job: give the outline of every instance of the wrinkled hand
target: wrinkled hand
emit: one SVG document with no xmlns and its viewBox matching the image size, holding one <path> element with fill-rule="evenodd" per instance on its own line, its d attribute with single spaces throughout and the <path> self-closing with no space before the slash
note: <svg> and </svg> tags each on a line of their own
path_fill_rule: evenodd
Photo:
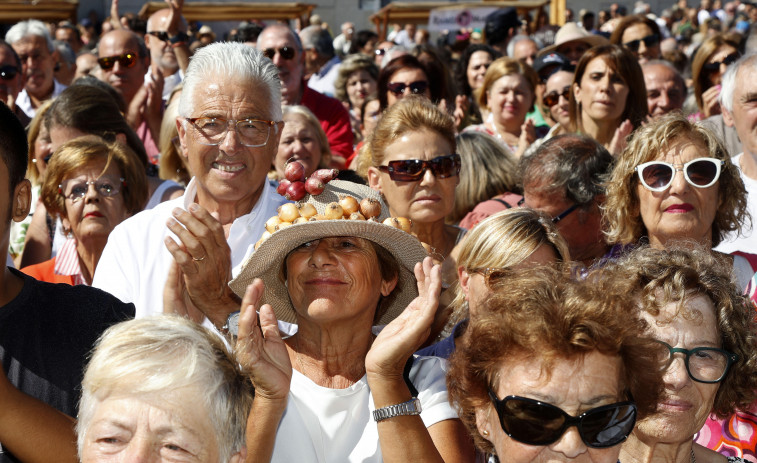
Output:
<svg viewBox="0 0 757 463">
<path fill-rule="evenodd" d="M 224 326 L 227 316 L 238 308 L 239 300 L 226 283 L 231 280 L 231 253 L 221 224 L 202 207 L 193 202 L 188 211 L 179 208 L 173 209 L 173 217 L 167 221 L 167 227 L 179 238 L 179 244 L 168 235 L 165 239 L 165 245 L 172 255 L 182 274 L 186 293 L 193 304 L 216 326 Z"/>
<path fill-rule="evenodd" d="M 627 144 L 627 138 L 633 130 L 633 126 L 630 120 L 624 120 L 616 130 L 610 143 L 607 148 L 611 155 L 618 157 L 624 150 Z"/>
<path fill-rule="evenodd" d="M 403 312 L 383 329 L 374 341 L 366 357 L 366 372 L 370 375 L 382 377 L 394 377 L 401 376 L 407 359 L 419 348 L 429 335 L 439 302 L 439 297 L 441 286 L 441 267 L 434 264 L 431 257 L 426 257 L 422 263 L 417 263 L 414 270 L 419 296 L 412 301 Z"/>
<path fill-rule="evenodd" d="M 463 122 L 469 108 L 469 101 L 467 95 L 457 95 L 455 99 L 455 109 L 453 115 L 455 121 L 455 125 L 458 130 Z"/>
<path fill-rule="evenodd" d="M 528 148 L 536 139 L 535 125 L 532 119 L 528 119 L 521 125 L 521 133 L 520 133 L 517 151 L 514 154 L 516 158 L 520 158 L 525 152 Z"/>
<path fill-rule="evenodd" d="M 256 279 L 247 287 L 240 310 L 238 338 L 234 349 L 236 358 L 250 378 L 256 390 L 256 395 L 272 400 L 285 400 L 289 392 L 292 374 L 292 367 L 286 345 L 280 335 L 275 314 L 269 304 L 261 306 L 259 316 L 256 311 L 264 291 L 264 285 L 261 279 Z"/>
<path fill-rule="evenodd" d="M 711 87 L 702 93 L 703 109 L 704 119 L 714 115 L 720 114 L 721 112 L 720 104 L 718 98 L 720 94 L 721 90 L 721 85 L 716 85 Z"/>
<path fill-rule="evenodd" d="M 174 260 L 171 264 L 164 288 L 163 297 L 163 312 L 167 313 L 180 315 L 201 324 L 206 316 L 194 305 L 188 295 L 184 281 L 184 277 L 177 263 Z"/>
</svg>

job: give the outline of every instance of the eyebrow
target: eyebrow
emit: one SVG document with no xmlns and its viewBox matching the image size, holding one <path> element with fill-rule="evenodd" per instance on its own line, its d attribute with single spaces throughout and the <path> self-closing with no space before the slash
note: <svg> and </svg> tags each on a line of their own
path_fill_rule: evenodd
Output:
<svg viewBox="0 0 757 463">
<path fill-rule="evenodd" d="M 745 94 L 741 96 L 740 101 L 744 102 L 752 100 L 757 99 L 757 92 L 752 91 Z"/>
</svg>

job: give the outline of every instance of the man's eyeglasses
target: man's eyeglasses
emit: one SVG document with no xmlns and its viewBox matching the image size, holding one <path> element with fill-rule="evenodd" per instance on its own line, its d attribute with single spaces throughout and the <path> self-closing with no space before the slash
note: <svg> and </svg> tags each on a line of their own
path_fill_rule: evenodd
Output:
<svg viewBox="0 0 757 463">
<path fill-rule="evenodd" d="M 417 81 L 407 84 L 400 82 L 387 83 L 387 89 L 393 93 L 397 96 L 399 96 L 405 93 L 405 90 L 409 88 L 412 94 L 416 95 L 425 93 L 429 86 L 428 82 L 424 81 Z"/>
<path fill-rule="evenodd" d="M 0 79 L 5 80 L 11 80 L 15 78 L 18 72 L 18 68 L 14 66 L 10 65 L 5 65 L 0 68 Z"/>
<path fill-rule="evenodd" d="M 551 218 L 553 224 L 557 224 L 579 207 L 579 204 L 574 204 L 559 214 Z M 516 205 L 520 206 L 529 207 L 529 206 L 525 204 L 525 198 L 521 198 Z"/>
<path fill-rule="evenodd" d="M 387 166 L 377 166 L 380 171 L 388 173 L 391 180 L 405 182 L 409 182 L 421 180 L 426 170 L 429 168 L 437 179 L 442 179 L 455 176 L 459 174 L 461 166 L 461 161 L 459 153 L 436 157 L 431 160 L 403 160 L 389 161 Z"/>
<path fill-rule="evenodd" d="M 197 118 L 186 118 L 184 119 L 193 125 L 201 136 L 200 144 L 213 146 L 218 145 L 224 140 L 228 131 L 231 126 L 235 127 L 236 132 L 242 145 L 250 147 L 258 147 L 266 145 L 269 137 L 271 126 L 277 127 L 274 121 L 254 119 L 230 120 L 212 117 L 201 117 Z"/>
<path fill-rule="evenodd" d="M 661 161 L 655 161 L 644 163 L 636 167 L 635 169 L 643 186 L 649 190 L 657 192 L 663 191 L 669 188 L 672 184 L 677 171 L 683 171 L 685 180 L 691 185 L 697 188 L 706 188 L 712 186 L 719 178 L 724 161 L 713 158 L 699 158 L 680 165 L 676 165 Z"/>
<path fill-rule="evenodd" d="M 543 96 L 543 101 L 546 106 L 550 108 L 559 102 L 559 98 L 562 96 L 565 100 L 569 100 L 570 92 L 570 86 L 566 86 L 561 93 L 555 91 L 547 94 Z"/>
<path fill-rule="evenodd" d="M 277 48 L 265 48 L 263 51 L 264 56 L 272 61 L 277 51 L 283 60 L 290 60 L 294 58 L 296 53 L 295 48 L 286 46 L 281 48 L 275 49 Z"/>
<path fill-rule="evenodd" d="M 735 62 L 740 58 L 740 55 L 737 51 L 728 55 L 720 61 L 703 64 L 703 71 L 710 73 L 716 72 L 720 70 L 721 65 L 729 66 Z"/>
<path fill-rule="evenodd" d="M 152 32 L 147 32 L 148 35 L 151 35 L 155 37 L 160 40 L 165 42 L 169 40 L 169 36 L 167 32 L 165 31 L 150 31 Z"/>
<path fill-rule="evenodd" d="M 545 446 L 558 441 L 569 427 L 576 426 L 583 442 L 590 448 L 608 448 L 619 444 L 625 440 L 632 431 L 635 424 L 637 410 L 635 404 L 629 401 L 615 403 L 593 408 L 575 417 L 568 414 L 557 406 L 525 397 L 511 395 L 499 400 L 491 389 L 489 395 L 498 415 L 502 429 L 510 438 L 528 445 Z"/>
<path fill-rule="evenodd" d="M 638 52 L 641 43 L 643 42 L 647 48 L 651 47 L 659 43 L 660 40 L 658 34 L 652 34 L 642 38 L 623 43 L 624 47 L 635 53 Z"/>
<path fill-rule="evenodd" d="M 125 182 L 124 178 L 117 179 L 103 176 L 93 181 L 82 181 L 75 179 L 65 181 L 59 185 L 59 194 L 70 200 L 73 204 L 85 197 L 89 190 L 89 186 L 93 185 L 97 193 L 103 197 L 112 197 L 117 195 L 120 191 L 120 186 L 125 186 Z"/>
<path fill-rule="evenodd" d="M 114 56 L 104 57 L 98 58 L 98 63 L 101 69 L 105 70 L 109 70 L 113 68 L 117 61 L 121 67 L 130 68 L 136 64 L 137 60 L 137 55 L 133 53 L 123 53 L 123 54 Z"/>
<path fill-rule="evenodd" d="M 665 370 L 670 366 L 674 359 L 674 354 L 679 353 L 684 354 L 684 362 L 689 376 L 692 380 L 703 383 L 717 383 L 723 380 L 732 364 L 738 360 L 739 356 L 719 348 L 707 347 L 696 347 L 692 349 L 676 348 L 672 347 L 663 341 L 655 340 L 661 347 L 659 351 L 659 359 Z"/>
</svg>

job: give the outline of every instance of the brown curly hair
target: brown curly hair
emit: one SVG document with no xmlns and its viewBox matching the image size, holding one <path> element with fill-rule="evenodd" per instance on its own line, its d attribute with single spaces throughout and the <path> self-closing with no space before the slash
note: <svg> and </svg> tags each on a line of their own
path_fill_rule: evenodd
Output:
<svg viewBox="0 0 757 463">
<path fill-rule="evenodd" d="M 719 205 L 712 226 L 712 247 L 717 246 L 725 237 L 728 232 L 740 230 L 747 221 L 751 222 L 747 209 L 747 194 L 739 173 L 722 144 L 713 133 L 704 127 L 690 122 L 681 114 L 671 114 L 637 129 L 618 160 L 607 185 L 607 195 L 603 209 L 604 227 L 608 243 L 633 244 L 648 233 L 639 213 L 640 200 L 637 193 L 638 177 L 634 169 L 640 164 L 662 158 L 666 152 L 678 142 L 684 140 L 699 144 L 704 148 L 703 157 L 710 157 L 724 161 L 718 183 Z"/>
<path fill-rule="evenodd" d="M 540 267 L 516 272 L 494 288 L 481 314 L 467 326 L 470 342 L 462 342 L 451 357 L 447 381 L 450 400 L 458 409 L 459 415 L 473 437 L 477 447 L 486 452 L 493 452 L 492 444 L 480 434 L 476 425 L 475 411 L 479 408 L 491 406 L 488 392 L 498 380 L 498 375 L 506 361 L 516 355 L 522 355 L 542 361 L 548 379 L 550 366 L 558 361 L 579 359 L 592 352 L 619 357 L 621 362 L 619 384 L 636 403 L 640 418 L 654 412 L 663 391 L 662 373 L 658 367 L 655 342 L 643 336 L 648 325 L 638 317 L 628 315 L 638 312 L 633 302 L 623 294 L 595 282 L 585 280 L 577 281 L 567 272 L 544 267 Z"/>
<path fill-rule="evenodd" d="M 712 411 L 722 419 L 737 410 L 748 408 L 757 397 L 757 341 L 757 325 L 749 299 L 743 296 L 731 279 L 732 265 L 728 257 L 701 247 L 660 250 L 645 246 L 631 252 L 618 261 L 610 264 L 600 271 L 602 278 L 611 281 L 618 291 L 628 294 L 636 294 L 635 300 L 641 305 L 641 309 L 654 316 L 659 314 L 661 308 L 671 302 L 679 302 L 679 315 L 685 308 L 685 302 L 695 295 L 706 296 L 714 304 L 718 331 L 721 341 L 722 348 L 739 356 L 739 360 L 733 364 L 717 391 Z"/>
</svg>

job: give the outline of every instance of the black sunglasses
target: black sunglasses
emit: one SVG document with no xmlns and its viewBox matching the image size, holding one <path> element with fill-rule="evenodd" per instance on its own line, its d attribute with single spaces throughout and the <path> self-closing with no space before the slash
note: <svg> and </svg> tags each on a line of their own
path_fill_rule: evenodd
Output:
<svg viewBox="0 0 757 463">
<path fill-rule="evenodd" d="M 490 390 L 489 395 L 496 410 L 503 430 L 510 438 L 528 445 L 545 446 L 558 441 L 569 427 L 576 426 L 583 442 L 590 448 L 608 448 L 619 444 L 625 440 L 632 431 L 635 424 L 637 411 L 635 404 L 629 401 L 615 403 L 593 408 L 576 417 L 570 415 L 556 406 L 532 399 L 510 395 L 501 400 Z"/>
<path fill-rule="evenodd" d="M 295 49 L 292 47 L 288 47 L 286 46 L 281 48 L 275 49 L 277 48 L 266 48 L 262 51 L 264 55 L 272 61 L 277 51 L 281 57 L 286 60 L 290 60 L 294 58 L 295 54 Z"/>
<path fill-rule="evenodd" d="M 137 59 L 137 55 L 133 53 L 124 53 L 120 55 L 98 58 L 98 63 L 100 67 L 104 70 L 109 70 L 113 68 L 117 62 L 123 67 L 129 68 L 133 67 L 136 63 Z"/>
<path fill-rule="evenodd" d="M 413 95 L 423 94 L 428 88 L 429 84 L 425 81 L 417 81 L 407 84 L 400 82 L 387 83 L 387 89 L 393 93 L 397 96 L 403 95 L 408 87 Z"/>
<path fill-rule="evenodd" d="M 169 40 L 169 36 L 167 32 L 165 31 L 150 31 L 152 32 L 147 32 L 148 35 L 151 35 L 155 37 L 164 42 Z"/>
<path fill-rule="evenodd" d="M 716 72 L 720 70 L 721 65 L 725 65 L 728 66 L 736 61 L 740 58 L 740 55 L 737 51 L 726 56 L 723 60 L 705 64 L 703 66 L 703 71 L 710 72 L 708 73 Z"/>
<path fill-rule="evenodd" d="M 656 34 L 652 34 L 642 38 L 623 43 L 624 46 L 633 52 L 638 52 L 641 43 L 643 42 L 647 48 L 655 45 L 659 43 L 659 36 Z"/>
<path fill-rule="evenodd" d="M 380 171 L 388 173 L 391 180 L 404 182 L 417 181 L 421 179 L 427 169 L 431 169 L 432 172 L 437 179 L 442 179 L 458 175 L 460 171 L 461 161 L 459 154 L 449 154 L 451 155 L 439 156 L 429 161 L 425 160 L 402 160 L 390 161 L 387 166 L 377 166 Z"/>
<path fill-rule="evenodd" d="M 561 93 L 555 91 L 547 94 L 543 96 L 543 101 L 546 106 L 550 108 L 559 102 L 559 97 L 562 96 L 565 100 L 569 100 L 570 92 L 570 86 L 566 86 Z"/>
<path fill-rule="evenodd" d="M 0 67 L 0 79 L 5 80 L 11 80 L 15 78 L 18 72 L 18 68 L 14 66 L 10 65 L 7 65 Z"/>
</svg>

